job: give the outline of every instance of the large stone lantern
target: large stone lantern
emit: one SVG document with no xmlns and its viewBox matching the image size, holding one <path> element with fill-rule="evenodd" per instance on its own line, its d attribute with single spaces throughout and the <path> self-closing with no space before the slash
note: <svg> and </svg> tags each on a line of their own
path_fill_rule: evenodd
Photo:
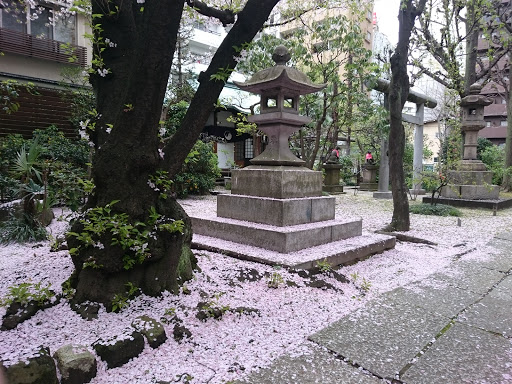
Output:
<svg viewBox="0 0 512 384">
<path fill-rule="evenodd" d="M 481 84 L 476 84 L 471 85 L 469 95 L 461 99 L 462 116 L 461 129 L 464 133 L 464 145 L 463 160 L 458 164 L 457 169 L 448 171 L 448 185 L 442 189 L 441 193 L 442 197 L 455 199 L 468 200 L 497 200 L 499 197 L 499 186 L 492 185 L 492 172 L 488 171 L 486 165 L 481 161 L 477 159 L 477 143 L 478 131 L 485 127 L 484 114 L 484 107 L 493 103 L 492 99 L 479 94 L 482 89 Z"/>
<path fill-rule="evenodd" d="M 267 263 L 291 266 L 295 268 L 314 268 L 318 260 L 327 261 L 333 265 L 351 261 L 394 246 L 394 238 L 381 235 L 362 236 L 362 220 L 358 218 L 335 218 L 335 196 L 322 196 L 322 172 L 313 171 L 303 166 L 305 162 L 294 155 L 288 147 L 288 137 L 311 120 L 298 114 L 299 96 L 321 90 L 325 85 L 314 84 L 301 72 L 284 64 L 291 58 L 285 47 L 279 46 L 272 55 L 276 65 L 258 72 L 248 82 L 236 84 L 241 88 L 261 95 L 260 114 L 248 118 L 268 135 L 269 141 L 264 152 L 252 160 L 250 166 L 232 172 L 232 185 L 231 194 L 218 194 L 217 199 L 217 210 L 215 218 L 203 211 L 200 217 L 191 216 L 194 233 L 194 242 L 200 247 Z M 327 245 L 336 242 L 335 246 Z"/>
<path fill-rule="evenodd" d="M 232 193 L 236 194 L 275 198 L 297 198 L 309 196 L 321 196 L 321 173 L 312 171 L 304 167 L 305 162 L 293 154 L 289 147 L 288 138 L 302 126 L 312 121 L 307 117 L 298 115 L 299 96 L 319 91 L 326 86 L 322 84 L 314 84 L 306 75 L 294 68 L 285 65 L 290 58 L 290 54 L 284 46 L 278 46 L 272 56 L 277 65 L 258 72 L 248 81 L 244 83 L 236 83 L 241 89 L 261 95 L 260 108 L 260 115 L 249 116 L 249 121 L 256 123 L 259 129 L 266 133 L 268 137 L 268 144 L 263 153 L 251 160 L 251 166 L 232 173 Z"/>
</svg>

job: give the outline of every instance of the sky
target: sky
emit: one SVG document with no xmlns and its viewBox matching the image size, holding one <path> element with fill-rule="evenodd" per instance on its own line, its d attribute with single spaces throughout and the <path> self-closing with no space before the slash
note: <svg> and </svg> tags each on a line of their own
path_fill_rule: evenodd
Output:
<svg viewBox="0 0 512 384">
<path fill-rule="evenodd" d="M 398 19 L 397 19 L 400 1 L 401 0 L 376 0 L 374 6 L 374 12 L 376 12 L 379 29 L 379 31 L 387 36 L 392 44 L 395 45 L 398 40 Z"/>
</svg>

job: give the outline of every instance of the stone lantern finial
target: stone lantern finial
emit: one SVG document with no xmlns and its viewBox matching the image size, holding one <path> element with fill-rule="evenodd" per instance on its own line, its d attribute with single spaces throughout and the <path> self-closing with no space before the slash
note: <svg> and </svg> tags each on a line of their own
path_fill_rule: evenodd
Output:
<svg viewBox="0 0 512 384">
<path fill-rule="evenodd" d="M 276 47 L 272 56 L 272 58 L 276 64 L 277 65 L 286 65 L 286 64 L 291 58 L 291 56 L 288 50 L 285 46 L 281 45 L 280 45 Z"/>
<path fill-rule="evenodd" d="M 474 84 L 470 85 L 469 92 L 470 94 L 474 94 L 478 95 L 481 91 L 483 87 L 482 86 L 480 83 L 472 83 Z"/>
</svg>

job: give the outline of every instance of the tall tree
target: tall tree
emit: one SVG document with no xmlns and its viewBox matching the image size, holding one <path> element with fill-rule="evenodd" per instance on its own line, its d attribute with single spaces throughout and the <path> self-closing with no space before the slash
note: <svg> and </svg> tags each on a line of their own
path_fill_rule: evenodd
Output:
<svg viewBox="0 0 512 384">
<path fill-rule="evenodd" d="M 505 146 L 505 170 L 502 184 L 502 188 L 508 192 L 512 191 L 512 91 L 510 81 L 512 74 L 512 67 L 510 59 L 512 54 L 512 8 L 511 3 L 498 2 L 496 7 L 499 20 L 495 20 L 495 25 L 497 30 L 490 34 L 490 44 L 498 47 L 506 52 L 506 59 L 494 66 L 491 70 L 490 78 L 496 84 L 496 88 L 501 88 L 502 92 L 501 96 L 505 98 L 507 105 L 507 130 Z"/>
<path fill-rule="evenodd" d="M 410 62 L 420 70 L 414 77 L 416 78 L 424 74 L 432 78 L 448 88 L 456 90 L 461 98 L 468 94 L 470 85 L 478 81 L 485 81 L 489 78 L 491 69 L 499 62 L 507 51 L 497 46 L 492 47 L 488 60 L 478 56 L 478 41 L 481 33 L 490 36 L 498 25 L 493 21 L 504 12 L 503 7 L 498 7 L 499 0 L 429 0 L 425 11 L 419 18 L 418 27 L 413 29 L 413 39 L 415 58 Z M 432 57 L 438 65 L 432 63 Z"/>
<path fill-rule="evenodd" d="M 407 66 L 409 55 L 410 36 L 416 19 L 424 11 L 426 0 L 402 0 L 398 16 L 399 22 L 399 37 L 397 45 L 390 59 L 391 69 L 391 78 L 389 94 L 390 123 L 389 142 L 389 156 L 390 178 L 393 200 L 393 214 L 391 223 L 387 226 L 389 230 L 408 231 L 410 227 L 409 207 L 403 165 L 403 160 L 405 145 L 405 133 L 402 121 L 402 110 L 407 99 L 410 86 Z"/>
<path fill-rule="evenodd" d="M 484 83 L 491 82 L 498 85 L 505 98 L 510 99 L 508 77 L 506 73 L 509 69 L 511 36 L 511 1 L 493 0 L 429 0 L 427 9 L 420 19 L 420 28 L 415 29 L 414 33 L 416 42 L 420 48 L 417 52 L 424 52 L 412 62 L 420 69 L 418 75 L 426 74 L 447 87 L 456 90 L 461 98 L 467 95 L 471 84 L 478 82 Z M 508 170 L 512 165 L 512 108 L 507 101 L 507 138 L 505 166 Z M 428 53 L 439 63 L 439 70 L 432 70 L 433 66 L 427 67 L 425 59 Z M 502 186 L 507 190 L 512 190 L 512 181 L 510 172 L 505 172 Z M 485 37 L 484 46 L 478 46 L 481 35 Z M 484 55 L 478 53 L 479 47 L 488 50 Z"/>
<path fill-rule="evenodd" d="M 191 234 L 190 220 L 177 202 L 168 194 L 170 180 L 181 168 L 183 162 L 196 141 L 229 75 L 235 67 L 240 48 L 252 40 L 260 29 L 279 0 L 248 0 L 235 8 L 194 0 L 152 1 L 92 0 L 92 25 L 95 48 L 91 81 L 97 95 L 96 119 L 86 124 L 95 149 L 92 172 L 95 189 L 88 201 L 83 215 L 74 222 L 68 240 L 75 269 L 73 283 L 76 288 L 75 302 L 93 301 L 104 303 L 109 309 L 114 295 L 124 293 L 129 282 L 147 294 L 154 295 L 164 290 L 177 290 L 179 280 L 191 277 L 193 256 L 190 250 Z M 160 114 L 185 6 L 232 27 L 212 59 L 208 69 L 199 76 L 199 86 L 180 127 L 169 141 L 161 144 L 158 134 Z"/>
</svg>

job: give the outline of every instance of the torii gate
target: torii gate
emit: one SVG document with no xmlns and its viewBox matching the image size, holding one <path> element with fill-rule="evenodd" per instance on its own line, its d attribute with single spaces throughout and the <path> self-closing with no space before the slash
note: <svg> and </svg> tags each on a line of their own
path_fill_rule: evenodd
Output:
<svg viewBox="0 0 512 384">
<path fill-rule="evenodd" d="M 416 104 L 416 115 L 402 114 L 402 120 L 411 123 L 415 125 L 414 136 L 413 178 L 413 180 L 418 180 L 423 169 L 423 135 L 424 113 L 424 107 L 433 108 L 437 107 L 437 101 L 432 98 L 414 91 L 410 91 L 407 100 Z M 389 178 L 388 137 L 383 137 L 381 140 L 380 161 L 379 174 L 378 191 L 373 194 L 373 198 L 393 198 L 389 189 Z M 389 91 L 390 83 L 388 80 L 378 79 L 377 84 L 372 87 L 375 90 L 384 93 L 384 106 L 389 112 Z M 415 190 L 419 190 L 422 186 L 418 184 L 413 186 Z"/>
</svg>

